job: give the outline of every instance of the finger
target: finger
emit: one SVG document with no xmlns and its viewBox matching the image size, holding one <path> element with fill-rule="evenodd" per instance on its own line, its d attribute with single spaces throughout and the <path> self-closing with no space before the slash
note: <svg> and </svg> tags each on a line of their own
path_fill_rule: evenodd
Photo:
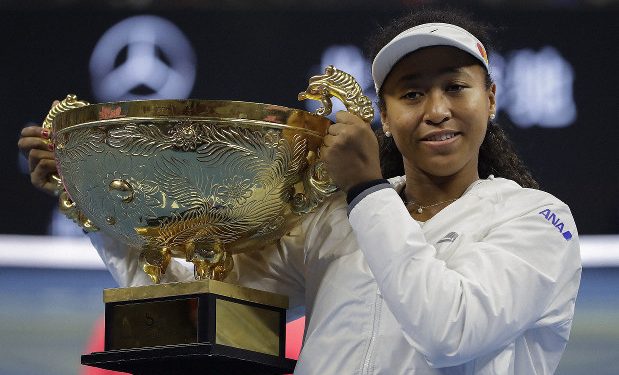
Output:
<svg viewBox="0 0 619 375">
<path fill-rule="evenodd" d="M 32 137 L 25 138 L 21 138 L 18 142 L 18 147 L 23 155 L 26 159 L 30 160 L 30 153 L 32 150 L 49 151 L 53 150 L 53 146 L 51 143 L 47 143 L 44 139 Z"/>
<path fill-rule="evenodd" d="M 18 148 L 27 155 L 31 149 L 38 149 L 42 150 L 51 151 L 50 148 L 49 143 L 43 139 L 39 137 L 23 137 L 18 140 Z"/>
<path fill-rule="evenodd" d="M 346 111 L 338 111 L 335 116 L 336 120 L 337 123 L 356 124 L 366 124 L 361 118 L 354 114 Z"/>
<path fill-rule="evenodd" d="M 323 137 L 323 146 L 326 147 L 330 147 L 334 145 L 337 141 L 337 136 L 336 136 L 328 134 L 327 135 Z"/>
<path fill-rule="evenodd" d="M 57 170 L 55 161 L 47 159 L 43 160 L 39 163 L 31 174 L 31 181 L 34 186 L 47 192 L 53 194 L 57 187 L 57 183 L 53 180 L 51 180 L 51 174 L 57 174 Z"/>
<path fill-rule="evenodd" d="M 29 169 L 32 173 L 40 162 L 51 160 L 54 164 L 55 162 L 54 157 L 54 153 L 50 151 L 38 149 L 31 149 L 28 155 Z"/>
<path fill-rule="evenodd" d="M 328 127 L 328 134 L 335 135 L 340 134 L 345 128 L 349 124 L 339 123 L 335 123 Z"/>
<path fill-rule="evenodd" d="M 319 149 L 319 157 L 321 161 L 326 162 L 326 158 L 328 157 L 329 153 L 328 147 L 323 145 Z"/>
<path fill-rule="evenodd" d="M 32 126 L 27 126 L 22 129 L 21 132 L 21 136 L 24 137 L 36 137 L 49 138 L 49 133 L 50 133 L 49 129 L 45 129 L 40 126 L 36 125 L 30 125 Z"/>
<path fill-rule="evenodd" d="M 35 172 L 36 173 L 31 174 L 30 180 L 31 180 L 33 185 L 51 195 L 55 195 L 58 188 L 58 184 L 56 180 L 52 179 L 52 174 L 57 174 L 56 165 L 48 162 L 40 164 Z"/>
</svg>

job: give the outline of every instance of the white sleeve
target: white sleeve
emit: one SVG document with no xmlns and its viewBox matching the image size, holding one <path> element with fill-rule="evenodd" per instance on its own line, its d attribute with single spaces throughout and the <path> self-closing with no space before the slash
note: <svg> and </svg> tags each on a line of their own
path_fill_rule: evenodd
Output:
<svg viewBox="0 0 619 375">
<path fill-rule="evenodd" d="M 334 229 L 330 217 L 333 211 L 340 209 L 345 213 L 346 205 L 342 194 L 331 197 L 309 214 L 304 216 L 300 224 L 296 226 L 287 234 L 274 244 L 268 245 L 263 249 L 241 254 L 235 256 L 235 265 L 232 273 L 226 281 L 257 289 L 264 290 L 289 296 L 288 320 L 292 320 L 304 315 L 306 302 L 307 274 L 314 271 L 308 269 L 308 257 L 313 257 L 322 247 L 330 232 Z"/>
<path fill-rule="evenodd" d="M 88 235 L 93 245 L 99 254 L 104 264 L 120 287 L 128 287 L 154 284 L 150 278 L 142 269 L 139 264 L 139 257 L 140 249 L 129 247 L 119 241 L 100 231 L 91 233 Z M 161 280 L 162 283 L 193 280 L 193 272 L 173 259 L 170 263 L 166 271 Z"/>
<path fill-rule="evenodd" d="M 298 226 L 276 243 L 267 245 L 264 249 L 241 254 L 234 255 L 234 267 L 232 273 L 227 277 L 226 282 L 289 296 L 291 309 L 288 315 L 291 320 L 303 315 L 304 295 L 304 244 L 305 236 L 303 226 Z M 102 232 L 89 233 L 89 238 L 109 271 L 120 287 L 128 287 L 154 284 L 149 276 L 144 272 L 139 263 L 139 249 L 126 246 L 121 242 Z M 192 281 L 194 278 L 191 266 L 187 267 L 181 264 L 182 260 L 177 260 L 173 258 L 161 280 L 162 283 L 185 281 Z"/>
<path fill-rule="evenodd" d="M 458 365 L 503 347 L 527 330 L 536 326 L 546 315 L 558 314 L 556 325 L 571 320 L 580 276 L 580 259 L 578 239 L 574 227 L 572 239 L 566 240 L 557 229 L 539 214 L 539 206 L 531 207 L 530 212 L 501 220 L 479 241 L 461 245 L 447 261 L 436 258 L 436 249 L 427 242 L 419 225 L 410 215 L 393 189 L 388 188 L 369 194 L 354 206 L 349 218 L 359 244 L 387 305 L 399 323 L 406 338 L 426 359 L 432 367 L 444 367 Z M 557 201 L 545 206 L 566 222 L 574 224 L 568 207 Z M 555 306 L 560 306 L 563 313 L 557 314 Z"/>
<path fill-rule="evenodd" d="M 231 274 L 225 281 L 247 287 L 284 295 L 289 297 L 289 309 L 287 313 L 287 320 L 291 321 L 304 315 L 305 294 L 304 249 L 305 234 L 302 227 L 298 226 L 276 243 L 269 244 L 262 249 L 240 254 L 234 256 L 235 265 Z"/>
</svg>

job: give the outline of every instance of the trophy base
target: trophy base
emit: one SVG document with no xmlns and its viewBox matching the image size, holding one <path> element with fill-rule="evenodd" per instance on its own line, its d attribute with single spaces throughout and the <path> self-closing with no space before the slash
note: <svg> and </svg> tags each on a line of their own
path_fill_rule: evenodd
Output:
<svg viewBox="0 0 619 375">
<path fill-rule="evenodd" d="M 177 283 L 104 290 L 105 314 L 105 343 L 103 352 L 95 352 L 82 356 L 82 364 L 136 375 L 245 374 L 285 374 L 293 372 L 296 361 L 285 358 L 285 320 L 288 297 L 211 280 Z"/>
<path fill-rule="evenodd" d="M 181 375 L 196 374 L 207 375 L 211 374 L 244 375 L 250 374 L 259 375 L 292 374 L 297 361 L 225 346 L 200 343 L 160 347 L 130 349 L 102 352 L 96 352 L 81 356 L 81 364 L 116 371 L 125 372 L 135 375 Z"/>
</svg>

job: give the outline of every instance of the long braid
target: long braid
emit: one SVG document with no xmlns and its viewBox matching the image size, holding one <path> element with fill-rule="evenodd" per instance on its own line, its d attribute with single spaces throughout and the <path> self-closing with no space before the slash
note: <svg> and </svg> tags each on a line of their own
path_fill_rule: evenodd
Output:
<svg viewBox="0 0 619 375">
<path fill-rule="evenodd" d="M 385 136 L 382 129 L 375 129 L 375 134 L 378 140 L 379 146 L 379 153 L 381 169 L 384 178 L 390 178 L 405 175 L 402 156 L 397 147 L 393 139 L 393 138 Z"/>
<path fill-rule="evenodd" d="M 480 178 L 486 178 L 490 175 L 507 178 L 515 181 L 523 187 L 539 189 L 539 185 L 518 155 L 515 150 L 512 143 L 508 138 L 506 133 L 500 126 L 493 122 L 489 121 L 486 135 L 479 151 L 478 170 Z"/>
</svg>

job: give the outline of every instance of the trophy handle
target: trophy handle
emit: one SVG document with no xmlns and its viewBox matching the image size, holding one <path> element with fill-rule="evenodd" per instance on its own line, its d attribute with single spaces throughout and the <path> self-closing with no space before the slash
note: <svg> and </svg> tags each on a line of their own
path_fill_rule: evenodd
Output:
<svg viewBox="0 0 619 375">
<path fill-rule="evenodd" d="M 49 130 L 52 135 L 46 142 L 52 142 L 51 139 L 53 139 L 53 121 L 56 116 L 61 113 L 71 109 L 89 105 L 88 102 L 78 100 L 76 95 L 70 94 L 64 99 L 56 104 L 51 108 L 42 124 L 42 128 Z M 60 194 L 64 189 L 61 178 L 55 174 L 50 175 L 50 180 L 53 180 L 56 184 L 57 194 Z"/>
<path fill-rule="evenodd" d="M 303 100 L 310 99 L 320 101 L 323 106 L 314 113 L 322 116 L 330 114 L 332 110 L 332 105 L 331 98 L 336 97 L 343 103 L 348 111 L 358 116 L 366 122 L 371 122 L 374 116 L 374 111 L 370 99 L 364 95 L 362 89 L 353 76 L 330 65 L 325 68 L 325 74 L 315 76 L 310 78 L 308 88 L 298 95 L 298 100 Z"/>
<path fill-rule="evenodd" d="M 59 205 L 60 209 L 65 215 L 76 223 L 86 231 L 89 232 L 97 231 L 98 229 L 82 212 L 78 210 L 75 203 L 71 199 L 65 189 L 61 177 L 55 173 L 49 176 L 56 184 L 56 194 L 59 198 Z M 53 120 L 58 114 L 71 109 L 89 105 L 88 102 L 78 100 L 76 95 L 70 94 L 67 97 L 51 108 L 43 122 L 42 127 L 49 130 L 52 135 L 51 139 L 53 139 Z"/>
<path fill-rule="evenodd" d="M 371 122 L 374 117 L 374 110 L 370 99 L 364 95 L 362 89 L 353 76 L 330 65 L 325 68 L 325 74 L 312 77 L 306 90 L 298 94 L 298 100 L 310 99 L 320 101 L 322 105 L 315 113 L 322 116 L 330 114 L 332 110 L 332 97 L 338 98 L 344 105 L 349 112 L 359 117 L 366 122 Z M 311 211 L 328 196 L 338 189 L 328 174 L 323 161 L 313 155 L 309 155 L 310 164 L 304 177 L 303 182 L 305 189 L 305 194 L 295 194 L 292 205 L 296 213 L 306 213 Z"/>
<path fill-rule="evenodd" d="M 76 95 L 70 93 L 67 97 L 51 108 L 46 117 L 42 125 L 42 127 L 46 129 L 53 130 L 52 127 L 53 120 L 58 114 L 66 111 L 71 109 L 89 105 L 89 103 L 85 101 L 78 100 Z"/>
</svg>

